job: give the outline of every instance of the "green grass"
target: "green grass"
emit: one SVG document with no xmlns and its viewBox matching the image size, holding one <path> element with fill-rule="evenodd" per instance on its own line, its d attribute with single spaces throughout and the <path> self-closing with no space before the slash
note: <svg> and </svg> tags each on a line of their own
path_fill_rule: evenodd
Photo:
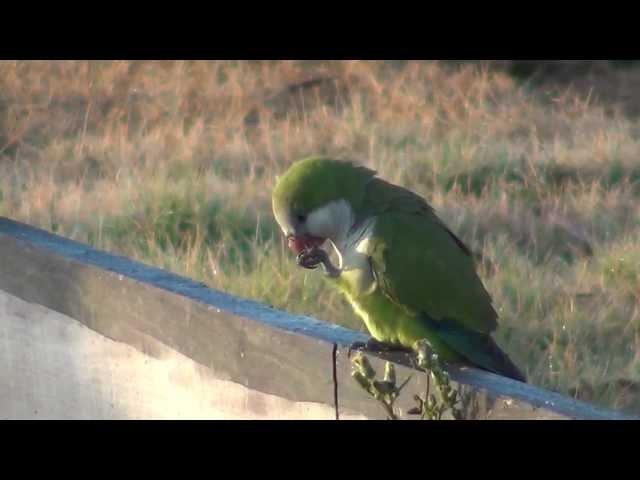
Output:
<svg viewBox="0 0 640 480">
<path fill-rule="evenodd" d="M 497 338 L 534 384 L 604 405 L 640 412 L 640 242 L 640 135 L 639 121 L 614 112 L 594 94 L 541 90 L 480 65 L 446 65 L 436 62 L 234 62 L 0 62 L 0 214 L 197 279 L 215 288 L 358 329 L 364 328 L 343 299 L 326 286 L 318 273 L 297 268 L 280 235 L 270 211 L 270 192 L 276 177 L 298 158 L 318 153 L 352 158 L 377 170 L 384 177 L 424 195 L 452 229 L 473 249 L 479 259 L 478 268 L 501 317 Z M 285 87 L 315 77 L 335 78 L 320 89 L 278 95 Z M 638 76 L 634 66 L 615 74 Z"/>
</svg>

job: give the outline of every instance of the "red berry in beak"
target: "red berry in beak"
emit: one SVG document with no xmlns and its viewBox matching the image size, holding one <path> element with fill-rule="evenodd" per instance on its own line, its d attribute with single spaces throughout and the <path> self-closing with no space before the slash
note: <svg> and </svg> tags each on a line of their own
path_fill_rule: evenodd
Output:
<svg viewBox="0 0 640 480">
<path fill-rule="evenodd" d="M 295 236 L 291 235 L 287 237 L 288 246 L 294 253 L 298 254 L 305 250 L 309 250 L 322 244 L 325 239 L 319 237 L 315 237 L 306 235 Z"/>
</svg>

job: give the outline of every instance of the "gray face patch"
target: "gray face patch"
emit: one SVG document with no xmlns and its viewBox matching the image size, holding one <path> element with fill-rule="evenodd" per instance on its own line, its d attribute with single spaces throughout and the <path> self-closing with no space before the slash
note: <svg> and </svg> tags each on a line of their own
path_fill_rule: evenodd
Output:
<svg viewBox="0 0 640 480">
<path fill-rule="evenodd" d="M 328 238 L 335 242 L 341 242 L 345 237 L 352 226 L 354 221 L 354 214 L 350 205 L 346 200 L 341 199 L 330 202 L 323 206 L 311 212 L 307 217 L 306 224 L 308 233 L 314 236 L 324 238 Z"/>
</svg>

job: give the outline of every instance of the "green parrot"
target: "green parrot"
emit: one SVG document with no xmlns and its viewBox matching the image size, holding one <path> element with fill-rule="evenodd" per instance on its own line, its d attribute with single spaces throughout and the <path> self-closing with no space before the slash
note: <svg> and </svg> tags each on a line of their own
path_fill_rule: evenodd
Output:
<svg viewBox="0 0 640 480">
<path fill-rule="evenodd" d="M 304 268 L 317 268 L 321 263 L 328 280 L 342 291 L 373 337 L 365 346 L 372 349 L 411 349 L 418 340 L 426 339 L 433 352 L 446 362 L 468 364 L 526 383 L 525 377 L 493 340 L 490 333 L 497 328 L 497 314 L 492 305 L 491 298 L 478 277 L 470 250 L 436 215 L 431 206 L 417 194 L 379 178 L 373 170 L 344 161 L 318 156 L 296 161 L 278 180 L 272 194 L 272 205 L 275 218 L 287 239 L 288 245 L 297 255 L 297 263 Z M 320 248 L 327 240 L 336 253 L 338 265 L 333 265 L 326 251 Z"/>
</svg>

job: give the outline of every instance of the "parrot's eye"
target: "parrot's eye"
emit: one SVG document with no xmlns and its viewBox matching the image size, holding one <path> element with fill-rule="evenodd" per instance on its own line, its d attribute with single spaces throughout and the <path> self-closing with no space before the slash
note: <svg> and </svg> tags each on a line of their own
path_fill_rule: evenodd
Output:
<svg viewBox="0 0 640 480">
<path fill-rule="evenodd" d="M 305 222 L 306 218 L 307 217 L 303 214 L 297 214 L 296 217 L 297 220 L 301 223 Z"/>
</svg>

